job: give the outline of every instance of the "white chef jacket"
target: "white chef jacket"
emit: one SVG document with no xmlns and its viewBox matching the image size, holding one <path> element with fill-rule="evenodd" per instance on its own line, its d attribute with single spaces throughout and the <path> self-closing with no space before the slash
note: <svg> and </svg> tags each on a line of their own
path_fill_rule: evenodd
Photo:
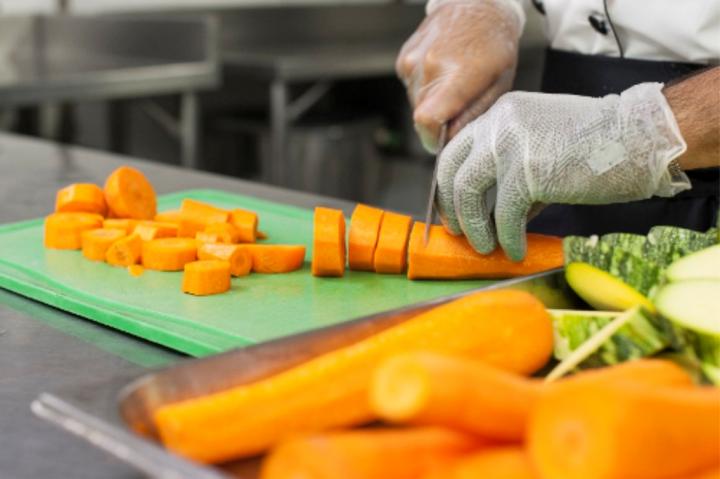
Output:
<svg viewBox="0 0 720 479">
<path fill-rule="evenodd" d="M 625 58 L 709 64 L 720 64 L 720 0 L 607 0 L 609 18 L 622 45 Z M 589 55 L 620 56 L 620 51 L 604 9 L 603 0 L 485 0 L 498 2 L 510 7 L 519 15 L 521 23 L 525 22 L 525 10 L 536 10 L 529 14 L 539 14 L 537 10 L 544 10 L 546 33 L 550 46 L 554 49 Z M 428 0 L 427 7 L 428 13 L 444 4 L 449 4 L 458 0 Z M 590 20 L 591 16 L 606 27 L 604 33 L 596 28 Z M 531 1 L 537 7 L 530 6 Z"/>
</svg>

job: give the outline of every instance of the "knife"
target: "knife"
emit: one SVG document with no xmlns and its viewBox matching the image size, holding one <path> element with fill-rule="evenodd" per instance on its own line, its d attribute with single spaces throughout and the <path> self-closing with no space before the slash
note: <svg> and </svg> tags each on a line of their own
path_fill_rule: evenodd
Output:
<svg viewBox="0 0 720 479">
<path fill-rule="evenodd" d="M 428 200 L 425 218 L 424 245 L 427 245 L 429 238 L 430 229 L 433 219 L 435 207 L 435 201 L 437 189 L 437 175 L 440 156 L 445 145 L 447 137 L 447 123 L 443 123 L 440 133 L 437 151 Z"/>
</svg>

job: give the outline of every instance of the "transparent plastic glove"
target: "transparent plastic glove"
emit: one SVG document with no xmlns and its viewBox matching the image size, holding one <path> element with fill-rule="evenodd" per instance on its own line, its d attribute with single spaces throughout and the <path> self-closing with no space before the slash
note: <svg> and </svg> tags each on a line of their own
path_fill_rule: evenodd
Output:
<svg viewBox="0 0 720 479">
<path fill-rule="evenodd" d="M 477 252 L 488 253 L 496 247 L 496 237 L 510 259 L 521 260 L 526 254 L 526 223 L 530 209 L 541 204 L 603 204 L 625 202 L 657 196 L 672 196 L 691 186 L 685 173 L 670 174 L 668 164 L 687 149 L 673 114 L 662 92 L 662 83 L 645 83 L 631 87 L 620 95 L 611 95 L 601 98 L 521 92 L 511 92 L 501 97 L 491 109 L 460 132 L 443 151 L 438 168 L 438 203 L 445 226 L 453 234 L 464 233 Z M 493 186 L 497 187 L 493 222 L 486 204 L 486 194 Z"/>
<path fill-rule="evenodd" d="M 449 139 L 466 124 L 488 109 L 497 98 L 510 89 L 514 78 L 518 52 L 518 41 L 526 19 L 519 0 L 431 0 L 428 4 L 426 18 L 402 48 L 396 63 L 397 74 L 406 86 L 410 101 L 414 108 L 414 119 L 417 131 L 426 149 L 435 152 L 441 125 L 449 121 Z"/>
</svg>

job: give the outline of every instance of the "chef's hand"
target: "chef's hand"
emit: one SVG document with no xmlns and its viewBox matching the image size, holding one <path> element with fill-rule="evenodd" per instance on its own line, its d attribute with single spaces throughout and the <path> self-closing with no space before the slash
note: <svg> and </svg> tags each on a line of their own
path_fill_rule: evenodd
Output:
<svg viewBox="0 0 720 479">
<path fill-rule="evenodd" d="M 403 46 L 396 63 L 397 74 L 406 86 L 409 98 L 413 106 L 416 129 L 425 147 L 430 151 L 435 151 L 442 123 L 450 122 L 448 134 L 450 139 L 464 126 L 488 109 L 496 99 L 511 88 L 517 63 L 518 43 L 526 17 L 518 0 L 429 0 L 427 7 L 427 18 Z"/>
<path fill-rule="evenodd" d="M 645 199 L 653 195 L 670 196 L 690 187 L 689 181 L 683 172 L 671 174 L 668 169 L 670 162 L 685 151 L 686 145 L 659 83 L 645 83 L 631 87 L 620 95 L 611 95 L 601 98 L 521 92 L 511 92 L 501 97 L 491 109 L 463 129 L 442 152 L 438 169 L 438 203 L 445 226 L 453 234 L 464 233 L 474 248 L 481 253 L 490 253 L 496 246 L 496 237 L 510 259 L 518 261 L 524 258 L 526 251 L 526 219 L 533 206 L 554 203 L 579 204 L 606 204 Z M 486 191 L 497 185 L 494 223 L 486 206 Z"/>
</svg>

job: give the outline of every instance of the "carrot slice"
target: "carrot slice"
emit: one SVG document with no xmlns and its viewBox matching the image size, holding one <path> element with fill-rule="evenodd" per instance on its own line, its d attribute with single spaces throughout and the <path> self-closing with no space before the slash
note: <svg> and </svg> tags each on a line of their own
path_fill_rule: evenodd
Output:
<svg viewBox="0 0 720 479">
<path fill-rule="evenodd" d="M 258 273 L 272 274 L 279 273 L 288 273 L 300 269 L 303 265 L 306 252 L 305 246 L 301 245 L 262 245 L 248 244 L 242 246 L 247 249 L 252 257 L 253 266 L 252 271 Z"/>
<path fill-rule="evenodd" d="M 519 446 L 505 446 L 485 449 L 464 457 L 445 467 L 440 466 L 430 474 L 423 477 L 423 479 L 537 479 L 538 477 L 535 472 L 525 450 Z"/>
<path fill-rule="evenodd" d="M 424 244 L 424 223 L 416 222 L 411 235 L 408 256 L 409 265 L 407 274 L 409 279 L 487 279 L 512 277 L 528 275 L 563 266 L 562 238 L 529 233 L 527 237 L 527 256 L 522 262 L 513 262 L 506 257 L 501 248 L 488 255 L 482 255 L 476 252 L 463 236 L 452 236 L 441 226 L 435 225 L 431 227 L 428 243 Z"/>
<path fill-rule="evenodd" d="M 136 264 L 127 267 L 128 269 L 129 274 L 134 277 L 138 277 L 142 275 L 144 273 L 144 269 L 142 265 Z"/>
<path fill-rule="evenodd" d="M 254 212 L 241 209 L 235 209 L 230 212 L 230 221 L 236 228 L 238 232 L 238 242 L 247 243 L 254 243 L 258 239 L 260 232 L 258 232 L 258 215 Z"/>
<path fill-rule="evenodd" d="M 91 260 L 98 261 L 105 261 L 107 251 L 114 242 L 126 236 L 124 231 L 117 229 L 95 229 L 82 232 L 82 252 L 85 257 Z"/>
<path fill-rule="evenodd" d="M 139 220 L 129 219 L 105 219 L 103 223 L 103 229 L 116 229 L 124 231 L 127 234 L 131 234 L 139 222 Z"/>
<path fill-rule="evenodd" d="M 447 467 L 456 460 L 483 445 L 483 441 L 461 433 L 439 428 L 412 428 L 408 429 L 371 429 L 321 434 L 289 440 L 279 445 L 264 461 L 260 479 L 312 478 L 317 479 L 416 479 L 439 467 Z"/>
<path fill-rule="evenodd" d="M 55 249 L 69 249 L 74 250 L 81 249 L 82 245 L 82 232 L 95 229 L 102 227 L 103 217 L 97 214 L 78 212 L 65 213 L 54 213 L 46 217 L 44 224 L 44 244 L 46 248 Z"/>
<path fill-rule="evenodd" d="M 377 273 L 399 274 L 405 272 L 406 262 L 408 237 L 410 233 L 410 229 L 412 221 L 411 217 L 390 212 L 385 212 L 382 221 L 374 257 L 374 268 Z"/>
<path fill-rule="evenodd" d="M 366 271 L 374 271 L 374 256 L 384 212 L 382 210 L 361 204 L 358 204 L 352 214 L 349 235 L 348 246 L 349 266 L 351 270 Z"/>
<path fill-rule="evenodd" d="M 159 222 L 167 223 L 180 224 L 182 219 L 182 212 L 179 210 L 170 210 L 157 213 L 154 218 L 154 221 Z"/>
<path fill-rule="evenodd" d="M 197 232 L 204 230 L 207 225 L 214 223 L 225 223 L 229 221 L 230 213 L 227 211 L 209 204 L 188 198 L 183 200 L 180 211 L 181 215 L 180 229 L 178 235 L 182 237 L 194 238 Z"/>
<path fill-rule="evenodd" d="M 202 462 L 215 462 L 256 454 L 292 435 L 364 423 L 374 419 L 368 398 L 372 370 L 382 361 L 398 353 L 421 348 L 428 351 L 474 358 L 507 370 L 522 373 L 531 373 L 544 365 L 552 352 L 552 322 L 543 305 L 529 293 L 515 290 L 493 290 L 474 293 L 430 310 L 360 341 L 316 357 L 302 364 L 257 380 L 209 395 L 162 406 L 156 410 L 154 417 L 160 436 L 167 447 L 180 454 Z"/>
<path fill-rule="evenodd" d="M 468 359 L 450 357 L 429 353 L 407 353 L 390 359 L 380 365 L 374 373 L 370 396 L 374 411 L 382 418 L 401 423 L 439 425 L 471 432 L 485 437 L 503 440 L 521 440 L 524 435 L 529 414 L 540 394 L 542 383 Z"/>
<path fill-rule="evenodd" d="M 106 180 L 104 191 L 106 201 L 111 212 L 118 218 L 128 218 L 152 220 L 156 214 L 157 203 L 155 190 L 143 173 L 136 169 L 128 166 L 122 166 L 111 173 Z"/>
<path fill-rule="evenodd" d="M 217 242 L 228 244 L 235 244 L 240 242 L 241 234 L 239 230 L 232 223 L 211 223 L 205 227 L 204 232 L 217 235 Z"/>
<path fill-rule="evenodd" d="M 182 291 L 189 294 L 201 296 L 219 294 L 228 291 L 231 285 L 230 265 L 227 261 L 215 260 L 203 260 L 201 261 L 196 261 L 185 264 L 182 286 Z"/>
<path fill-rule="evenodd" d="M 164 271 L 181 271 L 187 263 L 194 262 L 197 258 L 197 250 L 198 244 L 196 240 L 185 238 L 163 238 L 146 241 L 142 246 L 142 263 L 145 268 L 153 270 Z"/>
<path fill-rule="evenodd" d="M 706 387 L 683 388 L 633 383 L 629 381 L 607 384 L 570 378 L 547 386 L 531 416 L 528 435 L 528 444 L 530 455 L 542 478 L 593 479 L 622 478 L 645 479 L 667 479 L 689 476 L 695 472 L 720 467 L 720 388 Z"/>
<path fill-rule="evenodd" d="M 201 244 L 198 249 L 198 259 L 203 260 L 221 260 L 229 262 L 231 275 L 236 277 L 241 276 L 245 276 L 249 274 L 252 268 L 253 261 L 250 253 L 247 248 L 239 245 L 219 244 Z"/>
<path fill-rule="evenodd" d="M 214 233 L 209 233 L 204 231 L 196 232 L 195 238 L 199 244 L 216 244 L 221 243 L 218 234 Z"/>
<path fill-rule="evenodd" d="M 345 221 L 342 211 L 323 207 L 316 207 L 314 214 L 313 247 L 313 252 L 311 268 L 313 276 L 326 277 L 340 277 L 344 275 L 346 250 L 345 245 Z"/>
<path fill-rule="evenodd" d="M 134 233 L 138 234 L 144 242 L 160 238 L 168 238 L 177 237 L 178 229 L 177 225 L 170 223 L 164 223 L 147 221 L 138 223 L 134 230 Z"/>
<path fill-rule="evenodd" d="M 102 215 L 106 214 L 107 208 L 103 191 L 100 187 L 94 184 L 80 183 L 73 184 L 61 189 L 57 192 L 55 210 L 57 212 L 81 212 L 94 213 Z"/>
<path fill-rule="evenodd" d="M 111 245 L 106 254 L 106 260 L 110 265 L 127 267 L 139 263 L 141 257 L 143 241 L 139 236 L 140 235 L 132 234 L 116 241 Z"/>
</svg>

